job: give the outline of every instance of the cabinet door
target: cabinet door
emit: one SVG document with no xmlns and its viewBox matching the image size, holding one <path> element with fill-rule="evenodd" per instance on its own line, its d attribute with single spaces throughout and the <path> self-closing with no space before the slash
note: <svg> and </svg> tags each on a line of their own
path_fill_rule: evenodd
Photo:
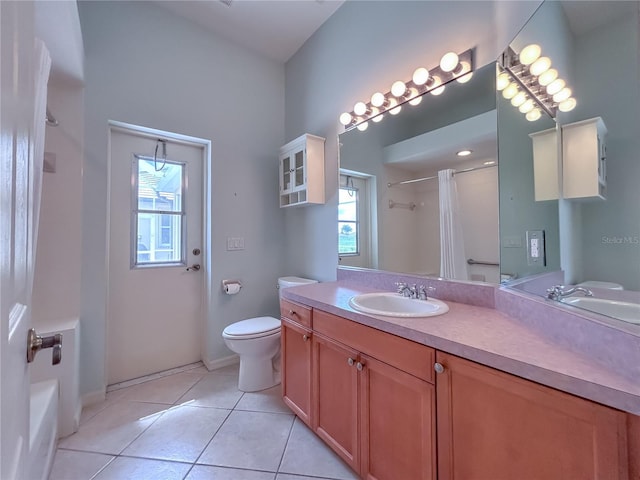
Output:
<svg viewBox="0 0 640 480">
<path fill-rule="evenodd" d="M 359 471 L 358 428 L 358 371 L 355 366 L 358 360 L 357 352 L 327 338 L 315 333 L 312 340 L 313 346 L 314 409 L 312 418 L 315 432 L 354 470 Z"/>
<path fill-rule="evenodd" d="M 401 479 L 424 480 L 436 478 L 435 408 L 435 389 L 433 385 L 379 361 L 363 355 L 361 359 L 363 366 L 360 377 L 361 387 L 361 432 L 362 478 L 373 480 L 396 480 Z"/>
<path fill-rule="evenodd" d="M 282 389 L 284 403 L 305 423 L 311 427 L 311 381 L 312 377 L 311 364 L 311 331 L 300 325 L 283 318 L 282 320 L 281 341 Z"/>
<path fill-rule="evenodd" d="M 294 170 L 294 161 L 293 157 L 292 152 L 288 152 L 280 156 L 279 161 L 279 171 L 280 189 L 281 193 L 287 193 L 291 192 L 295 185 L 292 181 Z"/>
<path fill-rule="evenodd" d="M 460 358 L 438 352 L 437 361 L 444 366 L 444 372 L 436 376 L 438 456 L 438 476 L 439 480 L 458 479 L 463 480 L 482 479 L 503 480 L 522 479 L 532 480 L 577 479 L 620 479 L 627 478 L 625 417 L 623 413 Z"/>
</svg>

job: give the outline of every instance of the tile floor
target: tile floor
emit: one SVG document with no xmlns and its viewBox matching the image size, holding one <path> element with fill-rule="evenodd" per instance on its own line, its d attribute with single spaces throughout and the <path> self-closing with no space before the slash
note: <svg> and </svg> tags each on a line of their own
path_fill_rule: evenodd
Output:
<svg viewBox="0 0 640 480">
<path fill-rule="evenodd" d="M 257 393 L 243 393 L 237 389 L 238 366 L 237 365 L 210 372 L 201 367 L 109 392 L 105 402 L 83 409 L 79 432 L 59 441 L 50 480 L 147 480 L 346 480 L 357 479 L 356 475 L 302 423 L 293 415 L 281 400 L 280 386 Z"/>
</svg>

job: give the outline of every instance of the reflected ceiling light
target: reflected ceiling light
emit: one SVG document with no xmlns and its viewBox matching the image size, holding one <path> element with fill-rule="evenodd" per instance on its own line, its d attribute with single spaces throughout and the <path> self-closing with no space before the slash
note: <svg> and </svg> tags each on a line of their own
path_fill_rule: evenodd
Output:
<svg viewBox="0 0 640 480">
<path fill-rule="evenodd" d="M 529 121 L 534 121 L 538 120 L 541 116 L 541 112 L 540 109 L 536 108 L 528 112 L 525 117 Z"/>
<path fill-rule="evenodd" d="M 540 118 L 544 110 L 551 118 L 555 118 L 558 110 L 565 112 L 575 108 L 576 102 L 571 96 L 573 91 L 566 84 L 565 80 L 559 77 L 558 71 L 554 68 L 550 68 L 552 62 L 548 57 L 542 56 L 542 50 L 538 44 L 532 44 L 526 46 L 519 54 L 509 46 L 499 59 L 497 71 L 496 88 L 502 91 L 503 96 L 526 115 L 527 120 L 534 121 Z"/>
<path fill-rule="evenodd" d="M 502 94 L 504 98 L 509 100 L 515 96 L 518 93 L 519 89 L 517 83 L 513 82 L 507 86 L 502 92 Z"/>
<path fill-rule="evenodd" d="M 376 115 L 378 116 L 373 117 L 372 121 L 375 123 L 381 122 L 384 117 L 384 115 L 382 114 Z"/>
<path fill-rule="evenodd" d="M 547 57 L 541 57 L 531 64 L 529 68 L 530 73 L 535 76 L 538 76 L 547 71 L 551 66 L 551 60 Z"/>
<path fill-rule="evenodd" d="M 540 57 L 541 53 L 541 47 L 536 44 L 530 44 L 523 48 L 519 56 L 520 63 L 524 65 L 530 65 L 534 62 Z"/>
<path fill-rule="evenodd" d="M 549 69 L 538 77 L 538 83 L 543 86 L 547 86 L 548 85 L 555 80 L 558 76 L 558 72 L 556 69 L 552 68 L 550 69 Z"/>
<path fill-rule="evenodd" d="M 457 67 L 459 62 L 459 58 L 457 54 L 453 52 L 448 52 L 441 58 L 440 65 L 441 70 L 445 72 L 451 72 Z"/>
<path fill-rule="evenodd" d="M 401 107 L 405 102 L 415 106 L 421 103 L 426 92 L 436 95 L 442 94 L 445 89 L 445 85 L 455 80 L 461 83 L 466 83 L 472 78 L 474 66 L 474 51 L 470 49 L 461 53 L 449 52 L 442 57 L 440 64 L 430 69 L 420 67 L 414 70 L 411 80 L 404 81 L 400 80 L 394 82 L 388 92 L 374 92 L 368 102 L 357 102 L 354 106 L 352 111 L 341 114 L 339 118 L 341 124 L 348 130 L 370 121 L 381 122 L 384 113 L 397 114 L 401 111 Z"/>
<path fill-rule="evenodd" d="M 496 164 L 496 161 L 486 161 L 482 163 L 484 164 L 482 165 L 486 165 L 487 166 Z"/>
<path fill-rule="evenodd" d="M 456 153 L 457 156 L 463 157 L 471 155 L 472 151 L 473 150 L 467 149 L 463 149 L 465 150 L 461 150 Z"/>
<path fill-rule="evenodd" d="M 362 122 L 364 123 L 360 123 L 357 127 L 358 130 L 363 131 L 367 130 L 368 126 L 368 122 Z"/>
<path fill-rule="evenodd" d="M 577 103 L 575 99 L 574 98 L 570 98 L 558 104 L 558 109 L 562 112 L 568 112 L 574 109 Z"/>
</svg>

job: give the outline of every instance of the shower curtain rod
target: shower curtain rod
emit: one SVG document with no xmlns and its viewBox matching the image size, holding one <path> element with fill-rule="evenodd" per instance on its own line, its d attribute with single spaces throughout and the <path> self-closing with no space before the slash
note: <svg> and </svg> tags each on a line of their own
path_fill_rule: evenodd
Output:
<svg viewBox="0 0 640 480">
<path fill-rule="evenodd" d="M 415 179 L 402 181 L 391 183 L 387 183 L 387 187 L 391 187 L 397 185 L 401 185 L 415 183 L 433 179 L 437 179 L 439 177 L 436 175 L 434 176 L 426 177 Z M 478 167 L 473 167 L 465 169 L 454 171 L 454 174 L 465 173 L 488 168 L 496 167 L 498 164 L 489 165 Z"/>
</svg>

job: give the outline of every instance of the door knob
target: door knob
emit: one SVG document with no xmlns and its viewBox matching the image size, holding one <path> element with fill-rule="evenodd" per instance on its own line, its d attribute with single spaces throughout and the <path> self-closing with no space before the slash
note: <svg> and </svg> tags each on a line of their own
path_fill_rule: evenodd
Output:
<svg viewBox="0 0 640 480">
<path fill-rule="evenodd" d="M 38 336 L 36 332 L 33 328 L 28 331 L 27 346 L 27 362 L 30 363 L 34 361 L 36 353 L 41 350 L 47 348 L 53 348 L 52 357 L 52 365 L 58 365 L 61 361 L 62 334 L 56 334 L 45 337 Z"/>
<path fill-rule="evenodd" d="M 186 268 L 187 271 L 199 271 L 201 268 L 202 267 L 198 264 L 194 264 L 191 266 Z"/>
</svg>

